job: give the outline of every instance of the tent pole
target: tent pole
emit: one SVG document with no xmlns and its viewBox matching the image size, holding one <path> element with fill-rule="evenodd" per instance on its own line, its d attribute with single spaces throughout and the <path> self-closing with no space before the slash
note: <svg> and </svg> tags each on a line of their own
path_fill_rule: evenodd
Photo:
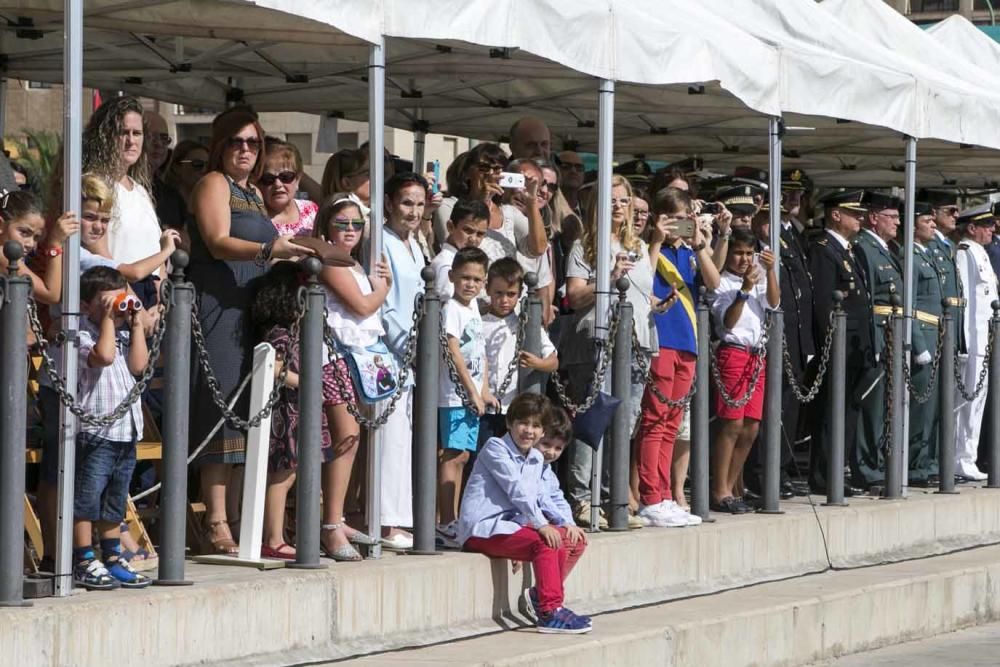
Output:
<svg viewBox="0 0 1000 667">
<path fill-rule="evenodd" d="M 81 199 L 82 132 L 83 0 L 65 0 L 64 49 L 63 135 L 64 143 L 63 210 L 79 211 Z M 75 468 L 75 441 L 77 429 L 77 418 L 61 403 L 59 426 L 59 462 L 57 523 L 55 563 L 55 596 L 62 597 L 70 595 L 72 588 L 73 511 Z M 80 234 L 73 234 L 66 241 L 63 254 L 61 327 L 66 339 L 62 347 L 62 366 L 67 392 L 75 398 L 78 381 L 77 357 L 78 353 Z"/>
<path fill-rule="evenodd" d="M 599 86 L 599 123 L 597 225 L 598 244 L 596 262 L 595 338 L 599 341 L 608 341 L 608 310 L 611 303 L 610 283 L 611 263 L 611 205 L 615 84 L 612 80 L 601 80 Z M 592 454 L 591 494 L 591 530 L 597 530 L 599 525 L 599 511 L 601 504 L 602 466 L 603 449 L 607 443 L 602 440 L 601 445 Z M 611 373 L 605 376 L 605 384 L 601 389 L 611 394 Z M 598 355 L 602 354 L 602 348 L 598 345 Z"/>
<path fill-rule="evenodd" d="M 416 115 L 417 121 L 414 126 L 413 171 L 414 173 L 423 174 L 425 170 L 426 132 L 426 126 L 423 120 L 423 114 L 422 109 L 416 109 Z"/>
<path fill-rule="evenodd" d="M 368 270 L 380 259 L 383 253 L 384 191 L 385 178 L 384 141 L 385 61 L 385 40 L 383 36 L 371 46 L 368 72 L 369 82 L 369 158 L 370 180 L 370 245 L 368 257 Z M 381 510 L 381 429 L 367 432 L 368 461 L 367 478 L 367 502 L 368 534 L 377 541 L 369 550 L 369 557 L 378 559 L 381 555 L 381 526 L 380 522 Z M 377 417 L 385 407 L 380 405 L 374 409 Z"/>
<path fill-rule="evenodd" d="M 912 343 L 913 301 L 914 239 L 916 180 L 917 159 L 916 152 L 917 139 L 906 136 L 904 212 L 902 221 L 904 240 L 903 306 L 904 326 L 904 355 L 909 355 Z M 902 430 L 902 476 L 903 496 L 907 495 L 908 482 L 910 393 L 905 387 L 898 387 L 897 390 L 902 392 L 901 410 Z M 908 363 L 908 357 L 904 356 L 904 363 Z"/>
<path fill-rule="evenodd" d="M 0 138 L 6 133 L 6 107 L 8 80 L 5 78 L 0 78 Z"/>
<path fill-rule="evenodd" d="M 765 392 L 766 402 L 764 450 L 761 483 L 764 513 L 779 513 L 782 434 L 782 355 L 784 328 L 781 304 L 773 311 L 768 341 Z M 781 190 L 782 146 L 784 127 L 782 119 L 776 116 L 769 118 L 769 183 L 768 187 L 769 209 L 769 247 L 774 254 L 776 278 L 780 279 Z M 699 354 L 708 354 L 709 350 L 699 350 Z M 793 430 L 796 425 L 788 425 Z"/>
</svg>

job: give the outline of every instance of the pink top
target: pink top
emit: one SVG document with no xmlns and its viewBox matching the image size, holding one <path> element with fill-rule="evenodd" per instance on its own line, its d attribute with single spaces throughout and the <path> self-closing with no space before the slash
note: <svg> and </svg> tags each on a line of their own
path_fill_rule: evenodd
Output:
<svg viewBox="0 0 1000 667">
<path fill-rule="evenodd" d="M 294 223 L 288 224 L 279 223 L 276 219 L 271 219 L 279 236 L 308 236 L 312 235 L 314 224 L 319 208 L 317 204 L 308 200 L 294 200 L 299 213 L 298 219 Z"/>
</svg>

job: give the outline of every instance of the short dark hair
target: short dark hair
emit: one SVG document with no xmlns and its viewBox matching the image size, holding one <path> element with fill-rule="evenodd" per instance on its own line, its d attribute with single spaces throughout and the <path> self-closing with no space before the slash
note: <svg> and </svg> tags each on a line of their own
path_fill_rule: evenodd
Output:
<svg viewBox="0 0 1000 667">
<path fill-rule="evenodd" d="M 387 180 L 384 190 L 386 196 L 392 199 L 398 196 L 402 189 L 412 185 L 419 185 L 425 190 L 429 189 L 428 183 L 424 177 L 418 174 L 411 172 L 401 172 L 394 175 Z"/>
<path fill-rule="evenodd" d="M 471 217 L 477 220 L 484 220 L 489 221 L 490 215 L 487 205 L 481 200 L 474 200 L 458 199 L 453 208 L 449 219 L 452 224 L 456 225 L 466 218 Z"/>
<path fill-rule="evenodd" d="M 458 250 L 453 260 L 451 270 L 456 271 L 467 264 L 480 264 L 485 272 L 489 270 L 489 258 L 484 251 L 476 247 L 467 247 Z"/>
<path fill-rule="evenodd" d="M 749 229 L 741 227 L 732 229 L 728 247 L 731 248 L 736 244 L 755 247 L 757 239 Z"/>
<path fill-rule="evenodd" d="M 543 424 L 545 434 L 543 438 L 560 440 L 568 444 L 573 439 L 573 432 L 572 423 L 567 413 L 562 407 L 551 405 L 547 419 Z"/>
<path fill-rule="evenodd" d="M 672 187 L 667 187 L 657 191 L 651 203 L 651 213 L 654 219 L 663 214 L 670 214 L 685 213 L 691 210 L 692 206 L 692 197 L 688 192 Z"/>
<path fill-rule="evenodd" d="M 492 263 L 489 268 L 487 275 L 487 286 L 494 279 L 499 278 L 510 284 L 516 283 L 520 285 L 523 281 L 523 269 L 515 258 L 505 257 Z"/>
<path fill-rule="evenodd" d="M 508 427 L 512 426 L 516 421 L 524 421 L 528 419 L 536 419 L 543 425 L 547 423 L 552 406 L 551 401 L 543 395 L 535 393 L 522 393 L 513 399 L 507 411 L 506 420 Z"/>
<path fill-rule="evenodd" d="M 117 269 L 105 266 L 95 266 L 85 271 L 80 277 L 80 299 L 84 302 L 90 302 L 101 292 L 123 289 L 128 285 L 125 278 Z"/>
</svg>

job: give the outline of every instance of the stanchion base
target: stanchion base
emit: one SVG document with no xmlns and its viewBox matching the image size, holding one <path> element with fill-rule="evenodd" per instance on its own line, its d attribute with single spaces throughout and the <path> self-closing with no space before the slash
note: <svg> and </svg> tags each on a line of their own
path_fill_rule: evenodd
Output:
<svg viewBox="0 0 1000 667">
<path fill-rule="evenodd" d="M 25 600 L 17 601 L 0 602 L 0 608 L 17 608 L 32 607 L 33 603 L 29 601 Z"/>
<path fill-rule="evenodd" d="M 192 561 L 197 563 L 204 564 L 223 565 L 249 567 L 255 568 L 261 570 L 266 570 L 279 569 L 287 566 L 285 561 L 265 559 L 242 559 L 236 556 L 232 556 L 209 554 L 211 555 L 201 555 L 193 557 Z"/>
<path fill-rule="evenodd" d="M 302 564 L 291 562 L 288 563 L 283 566 L 288 569 L 305 570 L 316 570 L 327 569 L 328 565 L 322 562 L 313 564 Z"/>
<path fill-rule="evenodd" d="M 696 516 L 700 516 L 701 519 L 703 524 L 713 523 L 717 521 L 716 520 L 715 518 L 711 516 L 704 516 L 695 514 Z"/>
<path fill-rule="evenodd" d="M 601 532 L 610 532 L 617 533 L 628 532 L 632 529 L 627 526 L 619 528 L 613 527 L 609 527 Z"/>
<path fill-rule="evenodd" d="M 821 503 L 821 506 L 828 507 L 848 507 L 849 503 L 842 501 L 840 502 L 825 502 Z"/>
<path fill-rule="evenodd" d="M 933 492 L 934 494 L 945 495 L 957 495 L 961 492 L 956 489 L 952 490 L 937 490 Z"/>
<path fill-rule="evenodd" d="M 436 556 L 443 555 L 443 553 L 439 551 L 433 550 L 428 551 L 424 550 L 409 549 L 404 551 L 396 552 L 400 555 L 405 556 Z"/>
<path fill-rule="evenodd" d="M 51 597 L 54 595 L 54 585 L 55 577 L 47 575 L 40 576 L 36 575 L 29 575 L 24 578 L 23 585 L 23 598 L 27 600 Z"/>
<path fill-rule="evenodd" d="M 980 488 L 991 489 L 1000 489 L 1000 483 L 994 484 L 987 483 L 987 484 Z"/>
<path fill-rule="evenodd" d="M 179 587 L 186 586 L 190 586 L 194 584 L 194 582 L 189 580 L 177 580 L 157 579 L 152 580 L 152 586 Z"/>
<path fill-rule="evenodd" d="M 782 510 L 771 510 L 761 509 L 756 512 L 757 514 L 774 515 L 780 515 L 786 512 Z"/>
</svg>

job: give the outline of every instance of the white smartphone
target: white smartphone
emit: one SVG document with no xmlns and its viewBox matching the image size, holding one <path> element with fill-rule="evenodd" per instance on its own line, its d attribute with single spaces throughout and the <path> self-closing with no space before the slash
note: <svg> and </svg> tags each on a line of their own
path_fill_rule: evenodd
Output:
<svg viewBox="0 0 1000 667">
<path fill-rule="evenodd" d="M 525 185 L 525 179 L 524 175 L 520 173 L 502 172 L 500 175 L 499 185 L 503 188 L 510 189 L 522 189 Z"/>
</svg>

